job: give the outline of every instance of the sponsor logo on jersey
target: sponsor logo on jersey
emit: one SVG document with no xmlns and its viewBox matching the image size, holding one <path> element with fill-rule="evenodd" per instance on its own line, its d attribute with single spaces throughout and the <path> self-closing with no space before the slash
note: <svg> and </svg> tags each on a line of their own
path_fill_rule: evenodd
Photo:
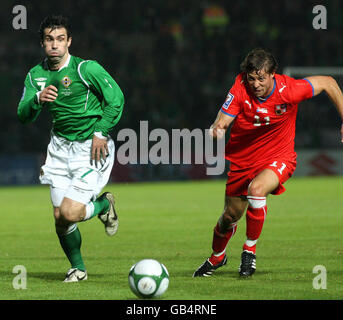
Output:
<svg viewBox="0 0 343 320">
<path fill-rule="evenodd" d="M 251 106 L 252 107 L 250 102 L 247 100 L 245 100 L 245 103 L 248 104 L 248 105 L 251 110 Z"/>
<path fill-rule="evenodd" d="M 62 85 L 66 88 L 67 88 L 71 85 L 72 81 L 68 76 L 65 76 L 61 81 Z"/>
<path fill-rule="evenodd" d="M 287 86 L 283 83 L 281 83 L 282 87 L 283 88 L 279 89 L 280 94 L 286 87 Z"/>
<path fill-rule="evenodd" d="M 229 92 L 225 101 L 223 105 L 223 107 L 226 111 L 227 110 L 234 98 L 234 95 L 233 95 Z"/>
<path fill-rule="evenodd" d="M 257 107 L 257 108 L 256 112 L 259 113 L 266 113 L 264 114 L 268 113 L 267 108 Z"/>
<path fill-rule="evenodd" d="M 275 111 L 276 115 L 280 115 L 284 114 L 287 110 L 287 104 L 283 104 L 281 105 L 276 105 L 275 107 Z"/>
<path fill-rule="evenodd" d="M 38 77 L 40 78 L 36 78 L 33 80 L 40 81 L 45 81 L 48 79 L 44 77 Z"/>
</svg>

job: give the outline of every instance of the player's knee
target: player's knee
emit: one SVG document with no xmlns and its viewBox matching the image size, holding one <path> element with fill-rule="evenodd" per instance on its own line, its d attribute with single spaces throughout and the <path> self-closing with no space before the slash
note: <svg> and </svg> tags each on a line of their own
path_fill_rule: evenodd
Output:
<svg viewBox="0 0 343 320">
<path fill-rule="evenodd" d="M 65 205 L 62 204 L 59 210 L 60 216 L 60 220 L 61 220 L 68 223 L 76 222 L 80 221 L 78 210 L 75 210 L 75 208 Z"/>
<path fill-rule="evenodd" d="M 222 215 L 222 219 L 224 220 L 226 225 L 230 225 L 238 221 L 241 215 L 241 213 L 236 209 L 230 206 L 227 207 L 226 206 Z"/>
<path fill-rule="evenodd" d="M 264 197 L 266 196 L 263 185 L 260 183 L 253 181 L 251 182 L 248 188 L 248 194 L 249 196 Z"/>
<path fill-rule="evenodd" d="M 78 222 L 83 220 L 85 213 L 85 205 L 81 203 L 68 198 L 64 198 L 59 208 L 60 215 L 61 219 L 62 220 L 69 223 Z"/>
</svg>

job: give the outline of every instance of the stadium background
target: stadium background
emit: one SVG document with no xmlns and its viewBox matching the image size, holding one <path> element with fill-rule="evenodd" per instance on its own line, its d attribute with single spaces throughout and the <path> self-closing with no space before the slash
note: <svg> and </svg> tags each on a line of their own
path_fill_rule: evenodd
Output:
<svg viewBox="0 0 343 320">
<path fill-rule="evenodd" d="M 120 122 L 113 132 L 114 138 L 120 129 L 129 128 L 139 131 L 140 120 L 149 120 L 149 129 L 163 128 L 169 131 L 174 128 L 205 129 L 211 124 L 238 72 L 240 63 L 248 51 L 258 46 L 270 49 L 279 61 L 279 73 L 287 66 L 341 67 L 343 63 L 343 41 L 341 35 L 343 20 L 343 6 L 341 0 L 321 1 L 327 10 L 327 30 L 314 30 L 312 23 L 315 14 L 311 10 L 319 3 L 314 1 L 185 1 L 178 0 L 166 1 L 109 1 L 76 0 L 55 2 L 27 1 L 19 2 L 27 8 L 27 30 L 16 30 L 12 27 L 13 7 L 19 3 L 15 1 L 2 1 L 0 13 L 1 22 L 0 63 L 1 112 L 0 123 L 0 184 L 36 184 L 39 168 L 43 162 L 50 135 L 51 123 L 49 113 L 43 112 L 36 123 L 23 126 L 17 119 L 17 105 L 22 93 L 24 79 L 28 70 L 42 59 L 43 53 L 39 44 L 38 32 L 39 24 L 43 17 L 51 13 L 61 13 L 69 16 L 72 24 L 73 42 L 70 50 L 71 54 L 88 59 L 94 59 L 104 66 L 120 85 L 126 98 L 124 113 Z M 300 104 L 295 145 L 299 153 L 298 175 L 334 175 L 343 173 L 342 150 L 339 133 L 340 120 L 325 94 Z M 119 167 L 118 163 L 112 174 L 112 182 L 127 181 L 171 180 L 221 178 L 205 176 L 205 165 L 174 166 L 170 165 L 129 165 Z M 343 88 L 343 75 L 335 77 Z"/>
</svg>

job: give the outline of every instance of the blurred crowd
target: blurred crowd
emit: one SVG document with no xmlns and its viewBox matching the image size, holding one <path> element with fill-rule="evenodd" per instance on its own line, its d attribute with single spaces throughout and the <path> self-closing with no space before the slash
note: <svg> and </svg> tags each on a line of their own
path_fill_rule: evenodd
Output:
<svg viewBox="0 0 343 320">
<path fill-rule="evenodd" d="M 23 2 L 27 10 L 27 30 L 13 30 L 11 22 L 13 4 L 4 2 L 0 13 L 2 24 L 0 50 L 1 94 L 0 141 L 1 151 L 7 154 L 44 152 L 49 139 L 51 124 L 49 113 L 43 112 L 35 124 L 21 125 L 16 118 L 17 106 L 22 93 L 24 79 L 29 69 L 42 59 L 43 53 L 39 43 L 38 30 L 40 22 L 48 13 L 61 13 L 69 16 L 72 24 L 73 41 L 70 51 L 73 55 L 96 60 L 113 76 L 123 90 L 125 97 L 125 108 L 122 119 L 116 129 L 127 128 L 139 129 L 139 120 L 148 120 L 150 128 L 164 128 L 168 130 L 175 128 L 207 128 L 214 119 L 239 69 L 242 59 L 254 47 L 264 47 L 272 51 L 279 63 L 279 73 L 286 66 L 343 66 L 343 42 L 341 36 L 343 16 L 343 6 L 340 0 L 331 0 L 326 5 L 328 30 L 313 30 L 312 21 L 315 15 L 311 10 L 315 4 L 310 1 L 198 1 L 194 0 L 150 1 L 146 0 L 106 1 L 75 0 L 58 2 L 57 10 L 54 2 Z M 299 137 L 296 143 L 304 147 L 321 147 L 323 143 L 318 135 L 318 128 L 332 130 L 339 122 L 334 111 L 315 112 L 312 105 L 305 106 L 306 113 L 299 115 L 298 127 Z M 321 106 L 329 104 L 325 97 L 315 102 Z"/>
</svg>

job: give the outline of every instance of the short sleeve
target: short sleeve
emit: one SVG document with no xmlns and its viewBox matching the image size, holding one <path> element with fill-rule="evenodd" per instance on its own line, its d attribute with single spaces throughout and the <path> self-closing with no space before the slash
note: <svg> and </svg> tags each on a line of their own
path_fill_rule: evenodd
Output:
<svg viewBox="0 0 343 320">
<path fill-rule="evenodd" d="M 240 112 L 241 108 L 240 98 L 241 94 L 240 95 L 242 83 L 242 78 L 239 76 L 237 76 L 234 84 L 229 91 L 225 100 L 221 108 L 221 112 L 232 117 L 234 117 Z"/>
<path fill-rule="evenodd" d="M 289 99 L 291 103 L 295 103 L 296 104 L 304 100 L 306 100 L 313 97 L 314 93 L 314 89 L 313 86 L 309 80 L 305 78 L 303 79 L 296 79 L 288 77 L 288 85 L 287 83 L 288 88 L 285 93 L 288 93 L 288 99 Z"/>
</svg>

